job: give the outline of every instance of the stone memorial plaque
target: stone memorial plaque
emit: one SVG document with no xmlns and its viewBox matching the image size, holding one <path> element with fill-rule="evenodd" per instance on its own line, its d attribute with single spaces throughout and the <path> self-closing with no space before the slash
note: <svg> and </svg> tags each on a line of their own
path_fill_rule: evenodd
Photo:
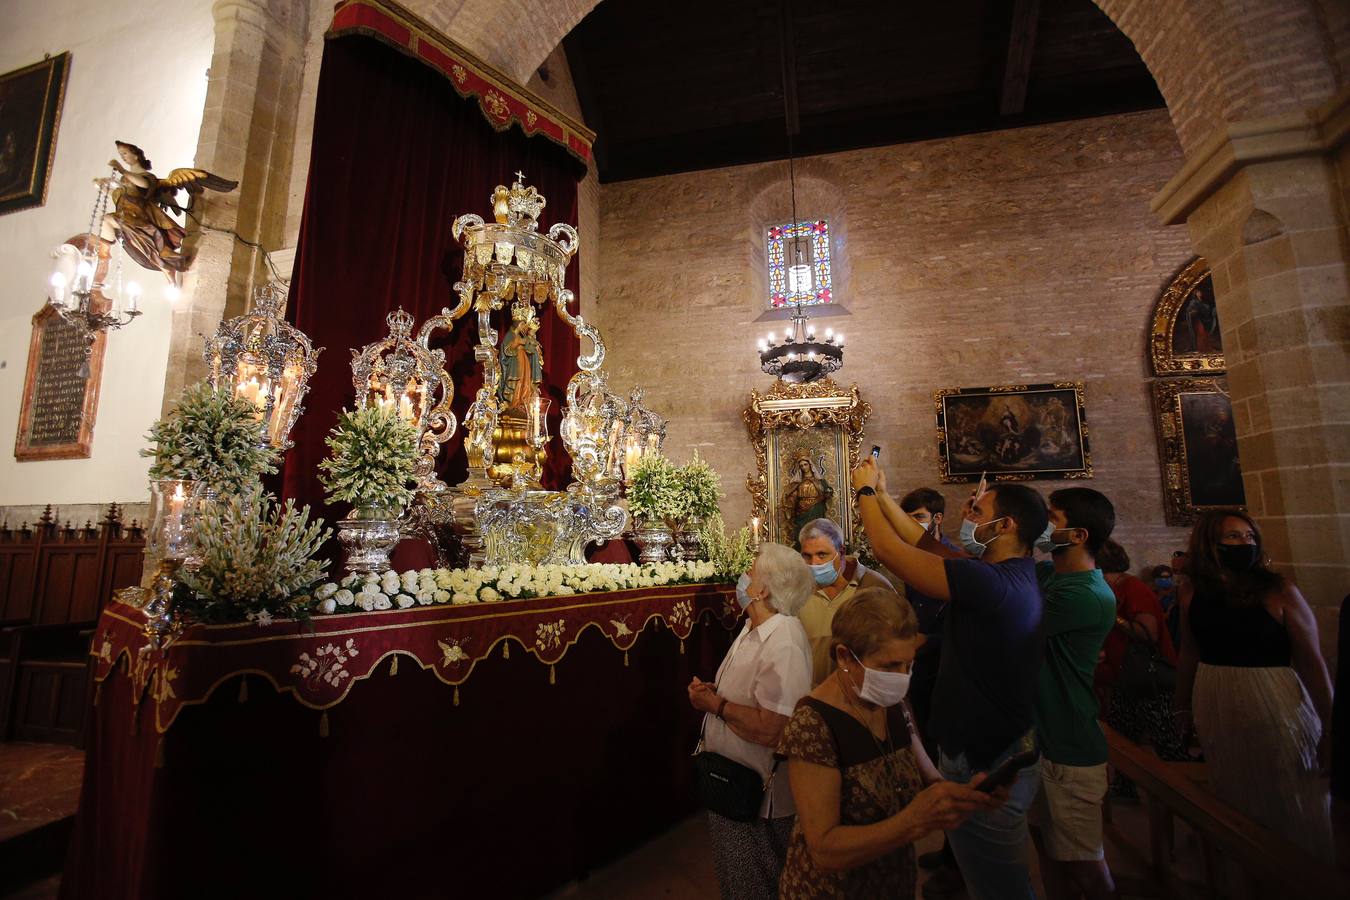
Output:
<svg viewBox="0 0 1350 900">
<path fill-rule="evenodd" d="M 82 371 L 85 360 L 85 340 L 79 328 L 68 322 L 52 307 L 44 303 L 42 310 L 34 315 L 23 398 L 15 449 L 15 457 L 21 461 L 86 458 L 90 456 L 106 334 L 100 333 L 94 341 L 87 378 Z"/>
</svg>

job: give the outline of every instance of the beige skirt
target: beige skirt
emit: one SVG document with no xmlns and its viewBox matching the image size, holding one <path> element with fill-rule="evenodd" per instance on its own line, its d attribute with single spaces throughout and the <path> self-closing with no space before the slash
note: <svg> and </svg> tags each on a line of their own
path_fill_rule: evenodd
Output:
<svg viewBox="0 0 1350 900">
<path fill-rule="evenodd" d="M 1289 667 L 1236 667 L 1199 664 L 1192 697 L 1196 733 L 1204 751 L 1211 788 L 1216 795 L 1254 821 L 1329 862 L 1334 860 L 1328 781 L 1319 776 L 1316 753 L 1322 726 L 1296 673 Z"/>
</svg>

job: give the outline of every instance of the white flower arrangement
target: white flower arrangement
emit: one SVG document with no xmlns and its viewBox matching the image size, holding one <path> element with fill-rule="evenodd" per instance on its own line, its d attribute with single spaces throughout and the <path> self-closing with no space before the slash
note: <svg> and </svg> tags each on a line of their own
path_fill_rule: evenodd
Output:
<svg viewBox="0 0 1350 900">
<path fill-rule="evenodd" d="M 487 567 L 479 569 L 425 569 L 396 573 L 349 575 L 338 582 L 328 582 L 314 590 L 315 612 L 322 614 L 411 608 L 415 605 L 461 604 L 568 595 L 712 581 L 718 574 L 712 562 L 697 561 L 646 564 L 602 564 Z"/>
<path fill-rule="evenodd" d="M 330 456 L 319 464 L 319 480 L 326 490 L 331 503 L 344 502 L 357 506 L 403 507 L 412 497 L 410 483 L 413 477 L 418 438 L 417 429 L 399 416 L 395 408 L 369 404 L 354 411 L 345 409 L 325 442 L 330 449 Z"/>
<path fill-rule="evenodd" d="M 206 380 L 184 389 L 173 408 L 154 423 L 146 437 L 156 447 L 141 450 L 140 455 L 154 458 L 148 474 L 153 479 L 184 479 L 197 481 L 222 495 L 238 493 L 257 483 L 263 474 L 274 474 L 278 451 L 260 443 L 261 429 L 258 410 L 253 404 L 227 390 L 217 390 Z"/>
<path fill-rule="evenodd" d="M 648 452 L 642 456 L 633 469 L 627 494 L 630 513 L 636 518 L 643 518 L 653 522 L 677 521 L 684 516 L 684 501 L 678 471 L 660 452 Z"/>
<path fill-rule="evenodd" d="M 204 622 L 234 622 L 246 619 L 265 626 L 275 616 L 307 616 L 314 602 L 310 591 L 326 577 L 327 562 L 315 558 L 323 542 L 331 535 L 321 519 L 310 520 L 308 506 L 297 510 L 290 500 L 278 505 L 256 485 L 244 493 L 226 495 L 216 501 L 206 503 L 195 527 L 198 562 L 179 571 L 178 609 Z"/>
<path fill-rule="evenodd" d="M 721 487 L 720 478 L 714 469 L 695 452 L 691 461 L 684 466 L 676 470 L 681 521 L 705 520 L 720 513 Z"/>
<path fill-rule="evenodd" d="M 706 518 L 698 530 L 700 541 L 717 576 L 723 580 L 734 581 L 743 573 L 747 572 L 753 563 L 755 552 L 749 528 L 743 527 L 731 535 L 727 535 L 722 515 L 718 512 Z"/>
</svg>

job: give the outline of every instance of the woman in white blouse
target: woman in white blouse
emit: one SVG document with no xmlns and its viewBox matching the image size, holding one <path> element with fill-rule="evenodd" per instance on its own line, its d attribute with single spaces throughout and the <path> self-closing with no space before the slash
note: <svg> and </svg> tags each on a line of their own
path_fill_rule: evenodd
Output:
<svg viewBox="0 0 1350 900">
<path fill-rule="evenodd" d="M 746 622 L 724 659 L 712 684 L 695 677 L 688 688 L 691 705 L 705 713 L 704 749 L 721 754 L 758 772 L 769 784 L 756 822 L 738 822 L 708 811 L 714 865 L 723 898 L 775 898 L 796 811 L 786 776 L 769 778 L 774 767 L 773 753 L 798 701 L 811 690 L 812 667 L 809 639 L 796 615 L 814 590 L 814 579 L 799 553 L 779 544 L 761 544 L 755 562 L 737 587 L 738 601 L 746 612 Z"/>
</svg>

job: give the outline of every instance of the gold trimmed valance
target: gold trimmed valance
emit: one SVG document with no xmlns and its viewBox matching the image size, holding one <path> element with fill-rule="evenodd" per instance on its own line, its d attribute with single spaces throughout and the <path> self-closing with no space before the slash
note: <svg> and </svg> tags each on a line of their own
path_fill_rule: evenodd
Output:
<svg viewBox="0 0 1350 900">
<path fill-rule="evenodd" d="M 559 144 L 584 163 L 589 162 L 596 134 L 435 30 L 430 25 L 396 4 L 377 0 L 343 0 L 337 6 L 326 36 L 330 38 L 358 34 L 375 38 L 419 60 L 444 75 L 460 96 L 476 98 L 484 117 L 496 129 L 502 132 L 516 123 L 527 136 L 541 135 Z"/>
</svg>

